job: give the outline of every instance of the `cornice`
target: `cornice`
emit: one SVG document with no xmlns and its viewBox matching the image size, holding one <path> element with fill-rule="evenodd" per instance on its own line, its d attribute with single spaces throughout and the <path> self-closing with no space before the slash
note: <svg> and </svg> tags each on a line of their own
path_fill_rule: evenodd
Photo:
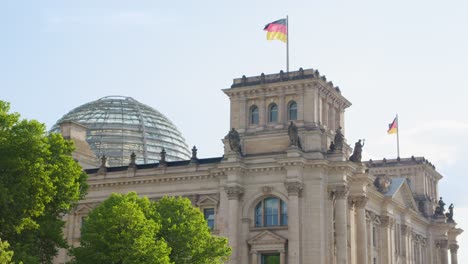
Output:
<svg viewBox="0 0 468 264">
<path fill-rule="evenodd" d="M 157 183 L 179 183 L 193 181 L 209 180 L 217 177 L 217 175 L 209 174 L 204 174 L 202 175 L 191 175 L 171 177 L 159 177 L 157 176 L 149 178 L 139 179 L 134 177 L 128 178 L 119 178 L 96 180 L 88 180 L 88 185 L 90 189 L 109 187 L 121 186 L 130 185 L 141 185 Z"/>
</svg>

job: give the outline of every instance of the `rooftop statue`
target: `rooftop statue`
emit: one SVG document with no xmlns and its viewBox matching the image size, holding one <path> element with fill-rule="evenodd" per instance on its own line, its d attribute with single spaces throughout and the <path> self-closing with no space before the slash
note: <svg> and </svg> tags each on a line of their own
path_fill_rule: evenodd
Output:
<svg viewBox="0 0 468 264">
<path fill-rule="evenodd" d="M 438 205 L 435 210 L 435 215 L 438 216 L 444 216 L 445 207 L 444 209 L 445 204 L 442 199 L 442 198 L 441 196 L 438 202 Z"/>
<path fill-rule="evenodd" d="M 290 146 L 296 146 L 300 148 L 300 143 L 299 139 L 298 130 L 297 126 L 291 121 L 289 126 L 288 129 L 288 133 L 290 141 Z"/>
<path fill-rule="evenodd" d="M 235 152 L 241 154 L 241 149 L 240 138 L 239 133 L 233 127 L 226 137 L 229 141 L 230 149 Z"/>
<path fill-rule="evenodd" d="M 349 159 L 350 161 L 355 162 L 361 162 L 362 156 L 362 148 L 364 147 L 365 141 L 366 140 L 362 140 L 362 145 L 360 139 L 359 141 L 355 143 L 355 145 L 354 150 L 352 155 Z"/>
<path fill-rule="evenodd" d="M 342 133 L 342 129 L 340 126 L 336 131 L 336 133 L 334 139 L 335 150 L 340 151 L 343 149 L 344 139 L 344 135 Z"/>
<path fill-rule="evenodd" d="M 451 203 L 448 209 L 449 211 L 449 212 L 445 214 L 447 218 L 447 222 L 454 222 L 453 217 L 453 211 L 454 207 L 453 203 Z"/>
</svg>

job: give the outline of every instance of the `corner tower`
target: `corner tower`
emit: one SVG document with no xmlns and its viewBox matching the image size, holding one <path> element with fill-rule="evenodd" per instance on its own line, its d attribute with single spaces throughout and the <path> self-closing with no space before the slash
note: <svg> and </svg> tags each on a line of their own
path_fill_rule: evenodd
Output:
<svg viewBox="0 0 468 264">
<path fill-rule="evenodd" d="M 334 86 L 332 82 L 327 82 L 326 77 L 321 75 L 317 70 L 301 68 L 297 71 L 286 73 L 282 71 L 277 74 L 273 74 L 239 78 L 234 80 L 231 88 L 222 90 L 230 97 L 230 127 L 236 129 L 243 138 L 243 155 L 282 152 L 289 146 L 289 140 L 286 131 L 291 121 L 297 126 L 302 141 L 301 146 L 305 152 L 326 152 L 336 130 L 341 126 L 344 132 L 344 112 L 351 104 L 341 93 L 339 88 Z"/>
</svg>

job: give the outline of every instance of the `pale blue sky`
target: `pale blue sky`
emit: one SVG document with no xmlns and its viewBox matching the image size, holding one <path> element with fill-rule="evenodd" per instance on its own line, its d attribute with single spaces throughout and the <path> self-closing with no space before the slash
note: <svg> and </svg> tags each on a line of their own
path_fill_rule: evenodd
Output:
<svg viewBox="0 0 468 264">
<path fill-rule="evenodd" d="M 265 24 L 288 15 L 290 19 L 290 69 L 316 68 L 342 89 L 342 94 L 353 103 L 346 113 L 346 137 L 351 144 L 359 138 L 366 138 L 364 159 L 394 158 L 396 154 L 395 137 L 386 134 L 387 126 L 398 112 L 400 119 L 401 156 L 426 156 L 445 177 L 440 185 L 441 194 L 448 203 L 467 208 L 468 168 L 468 120 L 464 106 L 468 93 L 468 1 L 462 1 L 286 1 L 84 1 L 33 1 L 1 0 L 0 8 L 0 99 L 11 102 L 13 110 L 28 118 L 38 119 L 50 127 L 64 114 L 75 107 L 107 95 L 123 95 L 130 96 L 161 111 L 175 123 L 190 145 L 197 145 L 200 157 L 222 156 L 221 140 L 229 129 L 229 101 L 220 89 L 230 87 L 233 78 L 278 72 L 285 67 L 285 45 L 277 41 L 267 41 L 263 28 Z M 468 223 L 457 218 L 455 210 L 455 219 L 468 231 Z"/>
</svg>

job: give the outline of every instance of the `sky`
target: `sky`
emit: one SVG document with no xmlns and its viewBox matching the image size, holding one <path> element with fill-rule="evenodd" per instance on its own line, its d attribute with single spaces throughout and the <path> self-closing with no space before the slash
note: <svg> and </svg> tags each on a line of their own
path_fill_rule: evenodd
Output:
<svg viewBox="0 0 468 264">
<path fill-rule="evenodd" d="M 229 99 L 220 89 L 229 88 L 234 78 L 275 73 L 285 69 L 285 44 L 278 41 L 267 41 L 263 27 L 270 22 L 289 15 L 290 70 L 316 68 L 342 90 L 343 95 L 354 104 L 346 112 L 346 137 L 349 143 L 366 138 L 362 159 L 396 158 L 396 137 L 385 132 L 397 113 L 400 121 L 400 157 L 425 156 L 444 177 L 438 187 L 446 203 L 455 205 L 455 219 L 461 228 L 468 230 L 468 196 L 464 193 L 468 186 L 468 117 L 462 108 L 468 96 L 468 7 L 468 1 L 397 0 L 391 1 L 244 1 L 122 1 L 116 0 L 46 1 L 0 0 L 0 100 L 10 101 L 12 110 L 26 118 L 40 120 L 49 128 L 62 116 L 77 106 L 110 95 L 129 96 L 162 112 L 177 126 L 190 146 L 197 145 L 199 157 L 217 157 L 223 154 L 221 140 L 229 131 Z M 468 233 L 460 238 L 460 263 L 468 263 Z"/>
</svg>

